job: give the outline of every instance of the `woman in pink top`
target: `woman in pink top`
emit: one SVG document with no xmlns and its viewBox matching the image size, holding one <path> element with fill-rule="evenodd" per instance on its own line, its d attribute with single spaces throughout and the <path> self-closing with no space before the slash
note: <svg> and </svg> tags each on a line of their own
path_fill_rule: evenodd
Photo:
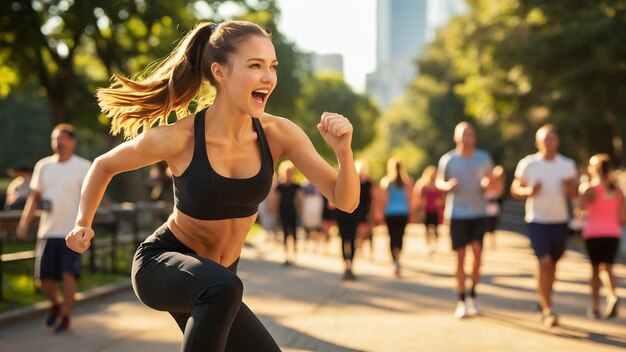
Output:
<svg viewBox="0 0 626 352">
<path fill-rule="evenodd" d="M 430 165 L 425 168 L 417 186 L 413 188 L 412 201 L 413 206 L 412 213 L 412 222 L 422 220 L 425 226 L 426 240 L 428 247 L 429 254 L 433 253 L 437 249 L 438 231 L 438 226 L 442 221 L 444 205 L 445 201 L 444 197 L 444 193 L 440 191 L 435 187 L 435 183 L 437 170 L 434 165 Z"/>
<path fill-rule="evenodd" d="M 599 303 L 599 292 L 601 279 L 608 292 L 604 317 L 609 318 L 616 317 L 618 309 L 618 297 L 616 293 L 616 281 L 612 270 L 612 266 L 619 247 L 619 242 L 622 232 L 622 226 L 626 221 L 626 211 L 623 194 L 614 181 L 611 168 L 609 156 L 605 154 L 595 154 L 589 161 L 588 171 L 591 179 L 588 183 L 582 184 L 580 189 L 585 210 L 587 214 L 587 221 L 582 233 L 592 266 L 591 295 L 592 305 L 587 314 L 592 318 L 600 318 Z"/>
</svg>

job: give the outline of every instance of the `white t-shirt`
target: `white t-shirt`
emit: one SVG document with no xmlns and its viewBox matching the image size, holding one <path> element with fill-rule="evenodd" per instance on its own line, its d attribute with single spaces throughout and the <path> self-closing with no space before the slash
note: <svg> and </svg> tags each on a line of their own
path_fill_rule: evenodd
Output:
<svg viewBox="0 0 626 352">
<path fill-rule="evenodd" d="M 78 211 L 82 183 L 92 162 L 74 155 L 66 162 L 59 162 L 57 156 L 53 155 L 42 159 L 35 165 L 30 185 L 32 190 L 41 192 L 41 199 L 50 203 L 50 209 L 43 212 L 39 225 L 38 238 L 63 238 L 73 229 Z"/>
<path fill-rule="evenodd" d="M 515 177 L 520 179 L 527 186 L 531 187 L 540 182 L 542 187 L 537 195 L 527 198 L 525 206 L 525 221 L 528 223 L 533 222 L 547 224 L 566 223 L 569 218 L 567 196 L 563 181 L 567 179 L 574 179 L 577 175 L 575 164 L 572 159 L 557 154 L 554 160 L 545 160 L 540 153 L 525 156 L 518 164 L 515 173 Z"/>
</svg>

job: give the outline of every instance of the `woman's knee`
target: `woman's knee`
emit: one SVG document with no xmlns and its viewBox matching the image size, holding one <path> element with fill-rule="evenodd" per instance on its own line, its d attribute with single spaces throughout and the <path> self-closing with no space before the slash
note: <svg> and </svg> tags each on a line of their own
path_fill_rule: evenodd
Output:
<svg viewBox="0 0 626 352">
<path fill-rule="evenodd" d="M 240 278 L 231 273 L 228 273 L 215 282 L 205 285 L 205 287 L 199 295 L 196 303 L 211 302 L 218 300 L 223 304 L 241 304 L 243 293 L 243 284 Z"/>
</svg>

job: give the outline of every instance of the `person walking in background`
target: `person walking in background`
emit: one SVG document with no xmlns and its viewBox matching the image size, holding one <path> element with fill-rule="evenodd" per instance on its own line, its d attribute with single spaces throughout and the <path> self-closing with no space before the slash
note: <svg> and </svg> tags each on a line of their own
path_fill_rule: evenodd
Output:
<svg viewBox="0 0 626 352">
<path fill-rule="evenodd" d="M 357 234 L 357 228 L 359 221 L 359 215 L 357 211 L 350 213 L 337 209 L 335 213 L 335 219 L 338 227 L 341 243 L 342 256 L 344 263 L 344 275 L 342 276 L 342 280 L 346 280 L 353 281 L 357 279 L 353 272 L 353 262 L 356 250 L 355 241 Z"/>
<path fill-rule="evenodd" d="M 259 205 L 257 219 L 264 231 L 266 236 L 266 240 L 270 242 L 274 242 L 278 241 L 277 237 L 278 223 L 278 216 L 276 196 L 277 197 L 275 190 L 278 183 L 278 179 L 274 173 L 272 180 L 272 185 L 268 195 Z"/>
<path fill-rule="evenodd" d="M 486 207 L 487 219 L 486 234 L 491 234 L 491 247 L 495 248 L 496 245 L 495 234 L 501 212 L 501 204 L 504 193 L 505 185 L 505 177 L 504 170 L 501 165 L 496 165 L 489 176 L 489 183 L 484 189 L 484 193 L 487 203 Z"/>
<path fill-rule="evenodd" d="M 46 204 L 38 225 L 35 265 L 35 277 L 40 280 L 42 292 L 51 303 L 52 307 L 45 320 L 45 324 L 57 333 L 65 332 L 70 326 L 70 319 L 75 303 L 75 296 L 80 268 L 80 255 L 67 247 L 65 243 L 65 237 L 73 228 L 79 205 L 81 186 L 90 166 L 91 162 L 74 154 L 76 143 L 75 128 L 68 124 L 60 124 L 54 127 L 51 137 L 51 146 L 54 154 L 39 161 L 35 166 L 30 184 L 31 191 L 22 214 L 16 233 L 18 239 L 25 240 L 35 211 L 41 203 Z M 63 306 L 58 297 L 56 280 L 63 282 Z"/>
<path fill-rule="evenodd" d="M 9 176 L 13 178 L 9 184 L 8 183 L 4 207 L 4 210 L 20 210 L 24 209 L 26 202 L 31 191 L 30 187 L 30 183 L 33 171 L 33 168 L 28 166 L 19 166 L 21 167 L 10 168 L 8 171 Z"/>
<path fill-rule="evenodd" d="M 531 245 L 538 262 L 538 268 L 536 274 L 538 300 L 538 308 L 541 314 L 542 323 L 548 327 L 558 325 L 558 318 L 552 308 L 552 296 L 556 273 L 557 263 L 564 253 L 569 230 L 568 225 L 569 215 L 567 197 L 574 198 L 578 193 L 576 182 L 577 176 L 576 167 L 573 160 L 558 154 L 559 140 L 554 125 L 546 124 L 538 129 L 535 136 L 538 152 L 527 156 L 518 163 L 515 172 L 515 178 L 511 186 L 511 193 L 515 198 L 526 198 L 525 211 L 525 220 Z"/>
<path fill-rule="evenodd" d="M 401 274 L 400 256 L 403 245 L 403 239 L 411 207 L 409 204 L 412 192 L 412 181 L 408 176 L 400 160 L 395 157 L 391 157 L 387 163 L 387 173 L 381 180 L 382 200 L 382 209 L 384 209 L 384 218 L 388 231 L 390 239 L 390 248 L 395 270 L 395 275 L 400 278 Z"/>
<path fill-rule="evenodd" d="M 372 230 L 373 226 L 375 206 L 380 203 L 377 199 L 379 196 L 378 184 L 371 179 L 369 175 L 369 165 L 363 160 L 357 160 L 355 163 L 356 169 L 360 179 L 360 201 L 356 211 L 358 225 L 357 226 L 356 241 L 355 246 L 357 251 L 363 250 L 364 243 L 369 243 L 369 248 L 370 260 L 374 253 L 373 234 Z"/>
<path fill-rule="evenodd" d="M 219 24 L 207 22 L 198 24 L 185 35 L 171 54 L 139 75 L 140 81 L 115 75 L 111 87 L 97 91 L 100 107 L 112 120 L 112 133 L 124 132 L 130 139 L 95 160 L 85 181 L 75 228 L 66 237 L 67 246 L 78 252 L 87 251 L 94 236 L 91 226 L 96 209 L 107 186 L 114 175 L 165 160 L 172 171 L 174 182 L 175 206 L 169 219 L 139 246 L 134 257 L 131 277 L 135 292 L 140 300 L 153 309 L 170 312 L 183 332 L 182 351 L 280 351 L 273 338 L 254 314 L 242 301 L 243 285 L 236 273 L 237 264 L 247 235 L 255 221 L 259 203 L 270 193 L 275 163 L 283 158 L 290 160 L 322 193 L 340 209 L 351 213 L 358 205 L 359 183 L 353 160 L 351 145 L 353 130 L 349 120 L 340 114 L 324 112 L 316 128 L 334 152 L 340 168 L 334 169 L 319 155 L 302 129 L 289 120 L 266 113 L 265 106 L 277 83 L 276 69 L 278 62 L 270 35 L 258 25 L 245 21 L 227 21 Z M 212 106 L 190 114 L 187 110 L 191 101 L 204 91 L 208 82 L 216 91 Z M 167 118 L 176 110 L 178 120 L 170 125 Z"/>
<path fill-rule="evenodd" d="M 436 251 L 438 244 L 438 227 L 441 223 L 445 201 L 445 196 L 443 192 L 439 191 L 436 187 L 437 168 L 433 165 L 429 165 L 424 170 L 421 177 L 414 188 L 413 191 L 411 205 L 412 203 L 411 222 L 423 222 L 425 230 L 425 236 L 429 254 L 431 254 Z"/>
<path fill-rule="evenodd" d="M 324 205 L 323 195 L 321 193 L 314 185 L 307 180 L 306 184 L 302 188 L 302 209 L 301 214 L 302 226 L 304 229 L 306 236 L 306 242 L 311 244 L 314 248 L 318 245 L 325 246 L 327 238 L 322 233 L 322 216 Z"/>
<path fill-rule="evenodd" d="M 160 162 L 150 166 L 147 182 L 151 200 L 156 201 L 164 201 L 170 210 L 173 206 L 173 186 L 171 170 L 170 170 L 165 162 Z"/>
<path fill-rule="evenodd" d="M 618 313 L 617 281 L 613 271 L 613 266 L 619 247 L 620 238 L 622 234 L 622 226 L 626 221 L 626 209 L 623 192 L 619 189 L 615 182 L 609 156 L 605 154 L 596 154 L 590 158 L 588 169 L 590 181 L 581 185 L 579 189 L 582 197 L 582 205 L 586 215 L 586 221 L 582 234 L 592 267 L 591 290 L 591 306 L 587 313 L 590 318 L 597 319 L 602 317 L 615 318 Z M 600 290 L 601 280 L 607 292 L 606 303 L 604 315 L 600 314 Z"/>
<path fill-rule="evenodd" d="M 456 148 L 443 155 L 439 162 L 436 185 L 439 190 L 447 193 L 444 216 L 449 223 L 452 248 L 456 253 L 456 284 L 458 300 L 454 315 L 458 318 L 479 314 L 481 310 L 477 297 L 477 286 L 479 282 L 482 256 L 483 239 L 486 227 L 486 203 L 484 195 L 484 189 L 490 186 L 489 176 L 493 167 L 492 159 L 488 153 L 475 147 L 476 137 L 474 128 L 467 122 L 461 122 L 454 128 L 454 140 Z M 471 278 L 472 285 L 469 291 L 469 297 L 466 297 L 465 285 L 466 277 L 464 266 L 467 246 L 471 247 L 473 255 L 473 261 Z"/>
<path fill-rule="evenodd" d="M 285 254 L 285 260 L 284 265 L 287 266 L 291 265 L 295 262 L 297 250 L 297 230 L 298 216 L 301 212 L 302 199 L 301 186 L 293 181 L 293 176 L 296 169 L 290 161 L 284 161 L 279 167 L 279 182 L 276 188 L 276 199 L 279 211 L 279 217 L 283 234 L 283 239 Z"/>
<path fill-rule="evenodd" d="M 324 236 L 325 241 L 328 242 L 330 241 L 331 231 L 334 227 L 336 223 L 336 214 L 337 210 L 335 206 L 325 197 L 323 199 L 322 222 L 322 236 Z"/>
</svg>

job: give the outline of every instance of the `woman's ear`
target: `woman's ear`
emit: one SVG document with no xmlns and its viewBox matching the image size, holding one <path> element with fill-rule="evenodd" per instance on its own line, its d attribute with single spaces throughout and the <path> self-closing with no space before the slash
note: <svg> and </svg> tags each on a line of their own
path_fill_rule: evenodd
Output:
<svg viewBox="0 0 626 352">
<path fill-rule="evenodd" d="M 224 83 L 225 79 L 225 75 L 224 68 L 219 64 L 215 62 L 211 64 L 211 71 L 213 76 L 219 84 L 220 83 Z"/>
</svg>

